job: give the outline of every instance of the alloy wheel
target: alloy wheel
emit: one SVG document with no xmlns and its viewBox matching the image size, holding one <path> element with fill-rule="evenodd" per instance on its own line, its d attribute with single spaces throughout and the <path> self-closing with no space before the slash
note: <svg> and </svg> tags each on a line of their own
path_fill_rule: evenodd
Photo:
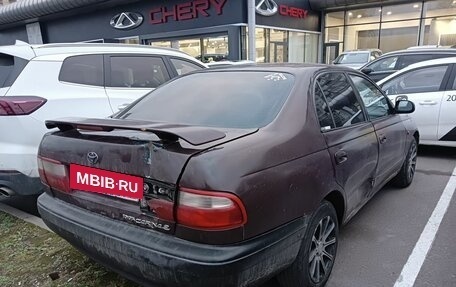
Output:
<svg viewBox="0 0 456 287">
<path fill-rule="evenodd" d="M 408 162 L 408 168 L 407 173 L 408 179 L 410 182 L 413 177 L 415 172 L 417 160 L 417 146 L 416 144 L 412 144 L 410 151 L 410 156 Z"/>
<path fill-rule="evenodd" d="M 317 284 L 325 280 L 331 271 L 333 262 L 335 258 L 336 248 L 336 224 L 330 216 L 326 216 L 320 220 L 313 234 L 309 255 L 309 275 L 313 282 Z"/>
</svg>

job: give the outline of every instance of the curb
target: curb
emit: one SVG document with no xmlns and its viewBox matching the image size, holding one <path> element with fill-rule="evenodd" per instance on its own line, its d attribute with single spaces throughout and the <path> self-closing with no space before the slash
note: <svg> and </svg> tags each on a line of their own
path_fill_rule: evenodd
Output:
<svg viewBox="0 0 456 287">
<path fill-rule="evenodd" d="M 47 227 L 41 218 L 35 216 L 22 211 L 2 203 L 0 203 L 0 211 L 4 212 L 22 220 L 23 220 L 36 226 L 54 233 L 54 232 Z"/>
</svg>

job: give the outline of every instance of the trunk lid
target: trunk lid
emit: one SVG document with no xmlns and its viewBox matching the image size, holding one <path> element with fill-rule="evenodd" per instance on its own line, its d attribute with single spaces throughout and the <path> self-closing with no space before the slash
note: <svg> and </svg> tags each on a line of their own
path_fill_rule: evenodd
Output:
<svg viewBox="0 0 456 287">
<path fill-rule="evenodd" d="M 153 229 L 168 233 L 174 233 L 175 218 L 174 211 L 177 196 L 179 179 L 189 159 L 194 155 L 216 146 L 256 132 L 258 129 L 244 130 L 239 130 L 212 128 L 135 121 L 108 119 L 72 119 L 46 121 L 47 128 L 58 128 L 59 131 L 46 135 L 43 139 L 39 151 L 39 157 L 59 162 L 67 169 L 67 176 L 71 176 L 73 181 L 75 168 L 85 170 L 89 173 L 95 169 L 99 171 L 100 179 L 130 176 L 140 179 L 144 182 L 142 199 L 133 200 L 95 192 L 95 188 L 89 187 L 90 190 L 72 189 L 68 192 L 64 192 L 53 189 L 54 196 L 88 210 L 147 228 Z M 86 176 L 85 183 L 89 183 L 89 175 Z"/>
</svg>

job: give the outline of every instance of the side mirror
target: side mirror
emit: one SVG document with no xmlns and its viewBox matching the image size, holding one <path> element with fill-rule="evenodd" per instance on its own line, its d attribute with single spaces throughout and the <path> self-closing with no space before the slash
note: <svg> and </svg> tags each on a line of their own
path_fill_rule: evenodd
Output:
<svg viewBox="0 0 456 287">
<path fill-rule="evenodd" d="M 401 99 L 396 102 L 395 110 L 396 114 L 407 114 L 412 113 L 415 111 L 415 107 L 414 103 L 408 100 Z"/>
<path fill-rule="evenodd" d="M 373 70 L 369 68 L 364 68 L 360 71 L 362 72 L 367 75 L 368 75 L 373 72 Z"/>
</svg>

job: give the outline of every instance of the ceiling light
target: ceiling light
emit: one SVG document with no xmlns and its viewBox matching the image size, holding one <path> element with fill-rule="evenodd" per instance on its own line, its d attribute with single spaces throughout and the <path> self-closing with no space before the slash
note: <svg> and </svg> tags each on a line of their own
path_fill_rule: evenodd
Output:
<svg viewBox="0 0 456 287">
<path fill-rule="evenodd" d="M 419 8 L 419 4 L 415 4 L 414 6 L 413 4 L 413 8 Z"/>
<path fill-rule="evenodd" d="M 388 10 L 387 15 L 391 15 L 392 13 L 393 12 L 389 11 Z"/>
<path fill-rule="evenodd" d="M 360 14 L 356 16 L 358 17 L 356 18 L 362 18 L 362 15 Z"/>
<path fill-rule="evenodd" d="M 378 12 L 382 12 L 382 9 L 379 9 Z M 455 0 L 455 1 L 456 1 L 456 0 Z"/>
<path fill-rule="evenodd" d="M 348 13 L 349 16 L 353 16 L 353 13 L 351 12 Z M 455 0 L 455 1 L 456 1 L 456 0 Z"/>
</svg>

